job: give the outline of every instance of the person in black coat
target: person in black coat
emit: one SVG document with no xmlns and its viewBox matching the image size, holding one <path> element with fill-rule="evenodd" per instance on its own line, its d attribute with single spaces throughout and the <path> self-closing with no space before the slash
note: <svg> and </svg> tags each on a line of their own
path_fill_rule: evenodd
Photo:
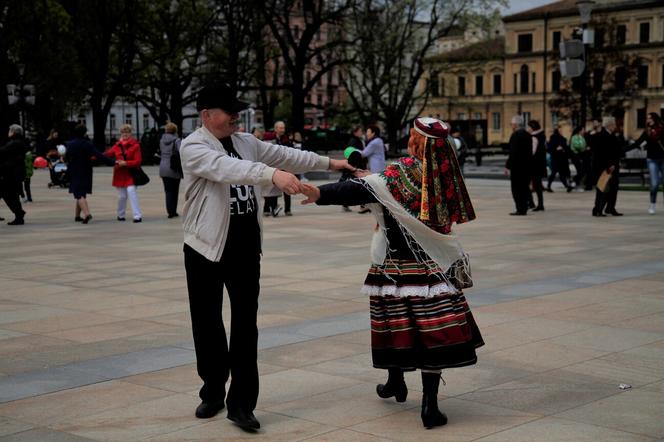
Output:
<svg viewBox="0 0 664 442">
<path fill-rule="evenodd" d="M 7 224 L 12 225 L 23 225 L 25 213 L 22 208 L 20 200 L 21 187 L 26 175 L 25 158 L 27 147 L 23 139 L 23 130 L 21 126 L 14 124 L 9 127 L 9 142 L 0 148 L 0 195 L 14 215 L 15 219 Z"/>
<path fill-rule="evenodd" d="M 545 136 L 540 124 L 537 120 L 529 120 L 527 129 L 533 138 L 533 154 L 532 177 L 532 186 L 537 195 L 538 203 L 536 207 L 532 199 L 532 193 L 529 193 L 529 207 L 533 208 L 533 211 L 544 211 L 543 200 L 543 189 L 542 180 L 547 177 L 546 152 L 546 143 Z"/>
<path fill-rule="evenodd" d="M 603 193 L 597 188 L 594 208 L 591 215 L 601 217 L 610 214 L 614 216 L 623 216 L 615 208 L 619 183 L 619 164 L 622 153 L 622 146 L 621 139 L 615 134 L 616 128 L 615 118 L 611 117 L 604 117 L 602 123 L 603 129 L 593 136 L 592 143 L 593 148 L 592 165 L 593 175 L 599 179 L 600 175 L 605 171 L 611 174 L 607 187 Z"/>
<path fill-rule="evenodd" d="M 512 118 L 511 124 L 514 131 L 509 140 L 509 155 L 505 167 L 505 173 L 510 176 L 512 194 L 516 207 L 516 211 L 509 214 L 512 215 L 522 216 L 527 214 L 530 191 L 529 186 L 532 174 L 532 136 L 525 130 L 524 125 L 523 117 L 517 115 Z"/>
<path fill-rule="evenodd" d="M 568 154 L 568 148 L 566 140 L 559 132 L 558 128 L 555 128 L 549 140 L 547 149 L 551 156 L 551 166 L 552 170 L 548 179 L 547 192 L 553 192 L 551 186 L 556 175 L 558 174 L 562 183 L 566 188 L 568 192 L 571 192 L 573 188 L 568 182 L 570 174 Z"/>
<path fill-rule="evenodd" d="M 92 158 L 94 157 L 108 165 L 115 165 L 115 160 L 105 156 L 102 152 L 98 151 L 92 143 L 85 138 L 88 129 L 83 125 L 78 125 L 74 130 L 74 139 L 66 143 L 66 160 L 68 164 L 68 172 L 70 176 L 70 180 L 69 193 L 72 193 L 76 201 L 75 214 L 75 221 L 87 224 L 92 218 L 86 197 L 92 193 L 92 180 L 93 176 L 92 163 Z"/>
</svg>

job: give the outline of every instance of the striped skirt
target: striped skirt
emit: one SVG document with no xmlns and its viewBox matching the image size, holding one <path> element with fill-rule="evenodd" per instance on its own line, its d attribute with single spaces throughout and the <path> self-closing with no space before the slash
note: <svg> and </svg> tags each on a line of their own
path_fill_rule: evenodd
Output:
<svg viewBox="0 0 664 442">
<path fill-rule="evenodd" d="M 420 265 L 412 261 L 402 262 L 397 265 L 402 271 L 386 275 L 384 265 L 379 269 L 372 267 L 367 277 L 363 291 L 370 295 L 371 330 L 373 365 L 377 368 L 400 368 L 404 370 L 423 369 L 439 369 L 465 366 L 475 364 L 477 360 L 475 349 L 485 344 L 464 296 L 461 291 L 447 285 L 441 278 Z"/>
</svg>

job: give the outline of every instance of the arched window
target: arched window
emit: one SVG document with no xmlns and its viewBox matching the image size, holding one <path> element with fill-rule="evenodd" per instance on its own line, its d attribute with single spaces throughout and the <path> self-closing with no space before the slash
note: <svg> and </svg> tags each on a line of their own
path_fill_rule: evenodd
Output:
<svg viewBox="0 0 664 442">
<path fill-rule="evenodd" d="M 528 93 L 529 91 L 529 71 L 528 66 L 524 64 L 524 65 L 521 66 L 520 71 L 520 93 Z"/>
</svg>

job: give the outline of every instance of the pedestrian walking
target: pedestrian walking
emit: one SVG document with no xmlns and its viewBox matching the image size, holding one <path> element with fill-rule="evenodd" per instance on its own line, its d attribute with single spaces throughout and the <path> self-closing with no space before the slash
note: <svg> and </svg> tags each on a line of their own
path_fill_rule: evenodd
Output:
<svg viewBox="0 0 664 442">
<path fill-rule="evenodd" d="M 461 169 L 462 175 L 464 170 L 466 160 L 469 154 L 469 149 L 466 142 L 462 136 L 460 128 L 456 127 L 453 130 L 451 135 L 454 140 L 456 149 L 457 157 Z"/>
<path fill-rule="evenodd" d="M 580 126 L 574 129 L 570 141 L 569 145 L 571 153 L 571 158 L 576 170 L 576 174 L 574 178 L 575 186 L 580 189 L 582 182 L 586 176 L 587 172 L 586 167 L 588 162 L 583 159 L 588 149 L 585 136 L 585 128 Z"/>
<path fill-rule="evenodd" d="M 281 213 L 282 209 L 278 202 L 279 197 L 283 195 L 284 197 L 284 204 L 287 205 L 287 214 L 291 216 L 290 209 L 291 203 L 290 196 L 282 192 L 274 186 L 271 186 L 265 193 L 264 216 L 271 216 L 276 217 Z M 284 121 L 277 121 L 274 125 L 274 137 L 269 142 L 272 144 L 293 147 L 290 140 L 286 133 L 286 127 Z"/>
<path fill-rule="evenodd" d="M 602 217 L 608 214 L 615 216 L 620 216 L 624 215 L 616 210 L 616 204 L 619 185 L 619 164 L 622 153 L 622 147 L 620 139 L 615 133 L 617 127 L 615 121 L 615 117 L 604 117 L 602 121 L 602 130 L 593 136 L 592 144 L 593 148 L 593 175 L 599 179 L 604 171 L 611 176 L 604 191 L 596 189 L 595 205 L 592 211 L 592 215 L 598 217 Z"/>
<path fill-rule="evenodd" d="M 74 128 L 74 138 L 66 143 L 66 152 L 65 157 L 68 165 L 69 183 L 69 193 L 73 194 L 75 201 L 75 214 L 74 221 L 84 224 L 88 224 L 92 218 L 88 202 L 87 195 L 92 194 L 93 174 L 93 158 L 111 166 L 115 164 L 115 159 L 106 157 L 102 152 L 98 151 L 94 145 L 86 138 L 87 130 L 86 126 L 79 125 Z"/>
<path fill-rule="evenodd" d="M 24 203 L 29 203 L 33 202 L 31 191 L 31 179 L 34 173 L 34 155 L 31 149 L 29 148 L 26 150 L 24 163 L 25 165 L 25 176 L 21 193 L 21 197 L 24 198 Z"/>
<path fill-rule="evenodd" d="M 547 177 L 546 154 L 546 143 L 545 136 L 540 124 L 537 120 L 529 120 L 527 127 L 527 131 L 531 134 L 532 140 L 532 169 L 531 181 L 532 187 L 536 194 L 537 198 L 537 206 L 532 199 L 532 193 L 529 191 L 529 207 L 536 211 L 544 211 L 543 198 L 543 187 L 542 180 Z"/>
<path fill-rule="evenodd" d="M 362 157 L 367 159 L 369 171 L 373 173 L 377 173 L 385 169 L 385 146 L 383 141 L 380 136 L 380 128 L 376 125 L 371 124 L 366 128 L 366 135 L 367 143 L 361 153 Z M 362 205 L 358 213 L 362 214 L 370 212 L 370 209 Z"/>
<path fill-rule="evenodd" d="M 593 176 L 593 165 L 592 167 L 593 148 L 592 141 L 595 135 L 601 131 L 602 127 L 602 121 L 593 118 L 591 126 L 584 136 L 586 142 L 587 148 L 583 157 L 584 162 L 584 167 L 586 171 L 586 176 L 584 188 L 585 191 L 592 191 L 595 187 L 598 177 Z"/>
<path fill-rule="evenodd" d="M 4 146 L 0 147 L 0 196 L 5 202 L 14 215 L 15 219 L 7 223 L 10 225 L 23 225 L 26 212 L 23 210 L 20 199 L 21 190 L 26 171 L 25 164 L 25 155 L 27 148 L 23 136 L 24 132 L 22 127 L 16 124 L 9 125 L 8 137 L 8 141 Z"/>
<path fill-rule="evenodd" d="M 655 112 L 647 114 L 646 127 L 642 134 L 636 141 L 634 145 L 640 147 L 645 141 L 646 145 L 647 163 L 650 180 L 650 204 L 648 210 L 649 214 L 656 214 L 656 203 L 657 195 L 660 185 L 664 186 L 664 123 L 659 115 Z"/>
<path fill-rule="evenodd" d="M 397 402 L 405 402 L 408 392 L 403 372 L 420 369 L 422 382 L 421 418 L 424 427 L 431 428 L 447 424 L 447 416 L 440 411 L 437 400 L 442 370 L 472 365 L 477 361 L 476 348 L 485 344 L 463 294 L 463 289 L 472 286 L 468 258 L 455 238 L 450 235 L 453 223 L 461 224 L 473 220 L 475 215 L 455 153 L 456 148 L 446 123 L 432 118 L 417 118 L 408 141 L 408 155 L 379 173 L 366 174 L 363 178 L 316 187 L 304 185 L 305 203 L 344 205 L 370 204 L 379 227 L 372 242 L 372 263 L 361 291 L 370 297 L 372 359 L 374 367 L 388 370 L 387 382 L 377 385 L 376 392 L 381 399 L 395 397 Z"/>
<path fill-rule="evenodd" d="M 171 219 L 179 216 L 177 209 L 180 182 L 182 178 L 182 169 L 179 151 L 181 141 L 178 136 L 178 128 L 176 124 L 168 122 L 165 127 L 165 131 L 160 140 L 160 159 L 159 174 L 162 179 L 165 195 L 165 204 L 168 218 Z"/>
<path fill-rule="evenodd" d="M 117 190 L 118 194 L 117 217 L 117 221 L 126 221 L 125 217 L 127 201 L 129 199 L 131 207 L 134 223 L 138 223 L 142 222 L 142 214 L 136 186 L 132 175 L 130 169 L 135 168 L 139 168 L 142 162 L 140 143 L 132 135 L 132 125 L 126 124 L 120 127 L 120 140 L 107 151 L 106 155 L 116 160 L 114 168 L 112 184 Z"/>
<path fill-rule="evenodd" d="M 291 195 L 300 192 L 302 183 L 292 174 L 311 170 L 340 169 L 348 167 L 346 161 L 333 160 L 319 155 L 261 141 L 249 134 L 236 132 L 240 112 L 249 106 L 238 100 L 234 90 L 224 84 L 212 84 L 204 87 L 198 94 L 197 107 L 203 126 L 183 140 L 180 150 L 184 174 L 185 200 L 183 208 L 184 256 L 198 374 L 204 382 L 199 394 L 202 401 L 195 413 L 198 418 L 211 418 L 227 405 L 229 419 L 244 429 L 255 430 L 261 426 L 254 415 L 259 390 L 257 360 L 257 311 L 258 305 L 262 232 L 260 212 L 261 188 L 270 184 Z M 222 298 L 224 285 L 228 291 L 231 311 L 231 336 L 228 344 L 222 316 Z M 231 384 L 226 396 L 226 383 L 230 374 Z"/>
<path fill-rule="evenodd" d="M 558 175 L 562 184 L 563 184 L 569 193 L 574 189 L 568 182 L 570 174 L 567 143 L 565 139 L 560 133 L 558 128 L 554 128 L 553 132 L 550 138 L 547 146 L 548 152 L 551 156 L 551 164 L 552 170 L 548 179 L 547 192 L 553 192 L 551 187 L 556 175 Z"/>
<path fill-rule="evenodd" d="M 527 214 L 530 191 L 529 186 L 532 176 L 532 160 L 533 156 L 532 151 L 533 145 L 532 136 L 525 130 L 523 117 L 520 115 L 516 115 L 511 119 L 511 124 L 513 132 L 509 141 L 509 153 L 505 168 L 505 174 L 510 176 L 511 189 L 516 208 L 516 212 L 511 212 L 510 215 L 517 216 L 523 216 Z"/>
</svg>

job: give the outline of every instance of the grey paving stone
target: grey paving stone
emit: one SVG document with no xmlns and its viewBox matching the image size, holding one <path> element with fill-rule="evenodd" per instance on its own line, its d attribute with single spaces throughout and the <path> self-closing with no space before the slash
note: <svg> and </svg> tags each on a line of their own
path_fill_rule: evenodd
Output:
<svg viewBox="0 0 664 442">
<path fill-rule="evenodd" d="M 93 439 L 82 437 L 68 433 L 61 432 L 48 429 L 35 429 L 6 436 L 0 438 L 0 442 L 28 442 L 32 441 L 37 442 L 75 442 L 92 441 Z"/>
</svg>

